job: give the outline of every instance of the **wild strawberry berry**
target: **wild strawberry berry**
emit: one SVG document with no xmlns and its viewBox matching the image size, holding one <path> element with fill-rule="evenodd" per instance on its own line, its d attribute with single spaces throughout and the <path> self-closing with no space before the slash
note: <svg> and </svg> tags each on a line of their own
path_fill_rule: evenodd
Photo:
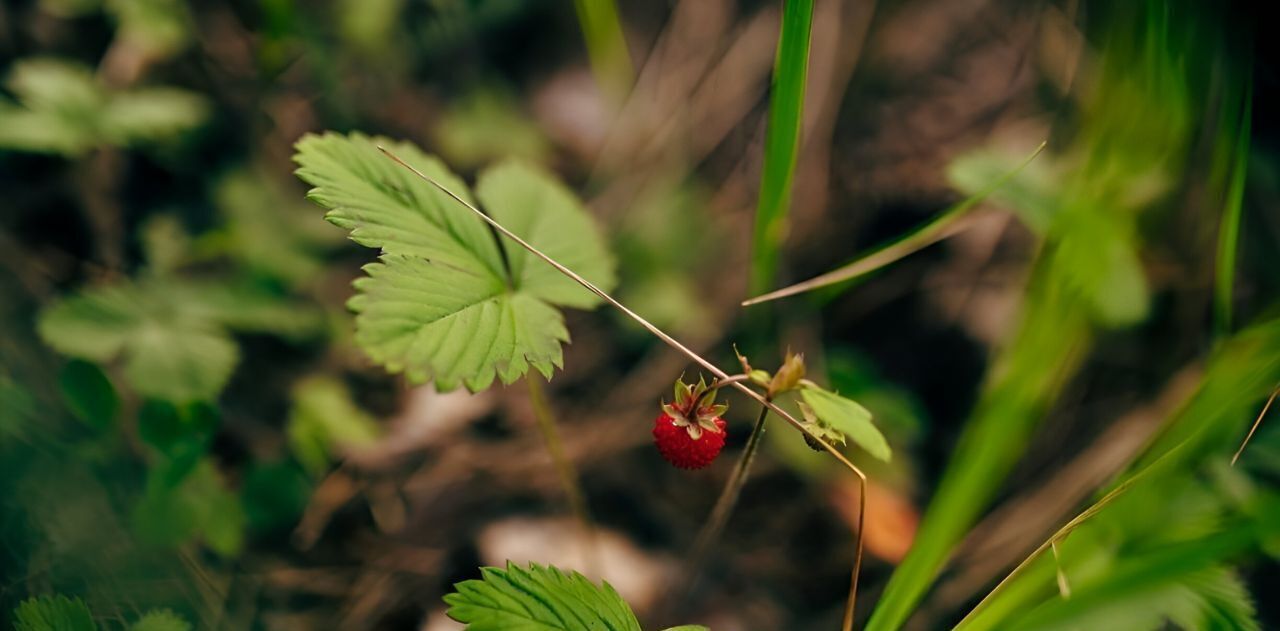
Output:
<svg viewBox="0 0 1280 631">
<path fill-rule="evenodd" d="M 662 404 L 662 412 L 655 421 L 653 432 L 655 443 L 662 457 L 675 466 L 684 469 L 698 469 L 709 465 L 718 455 L 723 448 L 726 436 L 725 423 L 721 417 L 727 409 L 727 405 L 714 405 L 715 392 L 700 380 L 697 385 L 691 386 L 680 380 L 675 384 L 675 401 L 671 404 Z"/>
<path fill-rule="evenodd" d="M 654 424 L 653 433 L 656 445 L 663 458 L 680 469 L 699 469 L 705 467 L 714 461 L 724 446 L 726 435 L 724 421 L 718 417 L 713 419 L 715 430 L 706 429 L 700 424 L 691 424 L 679 420 L 666 413 L 659 415 Z"/>
</svg>

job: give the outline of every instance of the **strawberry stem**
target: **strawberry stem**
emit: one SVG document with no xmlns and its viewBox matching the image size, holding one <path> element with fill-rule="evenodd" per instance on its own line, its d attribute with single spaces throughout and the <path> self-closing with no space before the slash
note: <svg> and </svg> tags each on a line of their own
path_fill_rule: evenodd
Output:
<svg viewBox="0 0 1280 631">
<path fill-rule="evenodd" d="M 692 403 L 689 409 L 696 412 L 701 406 L 703 399 L 714 394 L 721 388 L 732 384 L 750 381 L 750 374 L 738 374 L 722 378 L 718 378 L 708 385 L 705 391 L 699 393 L 697 397 Z"/>
<path fill-rule="evenodd" d="M 751 433 L 730 477 L 717 500 L 712 512 L 697 536 L 689 562 L 689 570 L 686 574 L 691 582 L 696 580 L 706 555 L 714 541 L 719 538 L 741 494 L 765 430 L 765 421 L 769 412 L 769 407 L 762 406 Z"/>
<path fill-rule="evenodd" d="M 584 537 L 583 542 L 584 559 L 588 573 L 594 574 L 598 567 L 595 545 L 596 540 L 594 523 L 590 514 L 577 472 L 571 460 L 566 456 L 556 428 L 556 420 L 541 384 L 536 378 L 526 376 L 525 381 L 528 387 L 531 405 L 541 434 L 548 452 L 553 462 L 571 509 L 578 521 Z"/>
</svg>

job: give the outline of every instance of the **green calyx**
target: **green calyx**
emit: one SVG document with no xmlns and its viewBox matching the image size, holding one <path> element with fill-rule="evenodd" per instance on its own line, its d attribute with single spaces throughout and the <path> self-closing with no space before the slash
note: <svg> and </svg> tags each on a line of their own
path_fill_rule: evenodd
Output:
<svg viewBox="0 0 1280 631">
<path fill-rule="evenodd" d="M 676 381 L 674 387 L 674 403 L 662 403 L 662 410 L 673 419 L 676 426 L 685 428 L 689 433 L 690 437 L 696 440 L 702 437 L 703 430 L 718 433 L 722 431 L 716 422 L 728 409 L 728 404 L 715 404 L 718 386 L 709 385 L 700 376 L 699 383 L 692 385 L 685 383 L 682 378 Z"/>
</svg>

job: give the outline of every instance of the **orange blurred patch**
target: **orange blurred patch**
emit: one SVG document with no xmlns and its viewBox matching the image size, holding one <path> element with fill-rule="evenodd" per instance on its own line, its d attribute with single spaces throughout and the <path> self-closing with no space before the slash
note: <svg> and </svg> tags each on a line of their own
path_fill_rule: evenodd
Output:
<svg viewBox="0 0 1280 631">
<path fill-rule="evenodd" d="M 895 564 L 901 561 L 911 547 L 919 522 L 919 514 L 913 505 L 894 490 L 869 481 L 866 510 L 864 543 L 866 551 L 882 560 Z M 856 482 L 842 482 L 833 486 L 830 496 L 832 503 L 851 528 L 857 524 L 859 501 L 859 488 Z"/>
</svg>

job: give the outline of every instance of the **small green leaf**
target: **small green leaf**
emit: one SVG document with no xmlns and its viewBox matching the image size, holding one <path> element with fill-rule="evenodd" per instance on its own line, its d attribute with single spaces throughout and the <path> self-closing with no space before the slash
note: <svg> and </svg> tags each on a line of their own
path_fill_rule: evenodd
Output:
<svg viewBox="0 0 1280 631">
<path fill-rule="evenodd" d="M 434 136 L 443 156 L 455 165 L 472 168 L 494 159 L 505 157 L 515 157 L 536 162 L 542 161 L 550 152 L 550 144 L 539 128 L 520 108 L 519 102 L 511 95 L 497 87 L 477 90 L 453 104 L 444 112 L 434 130 Z M 348 0 L 348 4 L 358 8 L 357 13 L 366 14 L 367 0 Z"/>
<path fill-rule="evenodd" d="M 93 631 L 98 628 L 88 608 L 79 598 L 71 599 L 61 595 L 27 599 L 17 606 L 13 613 L 13 631 Z"/>
<path fill-rule="evenodd" d="M 789 354 L 783 364 L 774 374 L 768 387 L 769 396 L 773 397 L 796 388 L 804 377 L 806 370 L 803 353 Z"/>
<path fill-rule="evenodd" d="M 222 556 L 234 556 L 242 546 L 245 523 L 245 513 L 237 495 L 227 489 L 221 475 L 211 461 L 204 459 L 175 486 L 162 469 L 153 470 L 148 480 L 147 490 L 132 512 L 134 532 L 144 541 L 158 545 L 177 545 L 196 537 L 201 538 L 208 547 Z"/>
<path fill-rule="evenodd" d="M 311 494 L 312 486 L 307 476 L 295 463 L 287 462 L 256 462 L 250 465 L 244 475 L 241 496 L 245 509 L 246 520 L 250 528 L 260 532 L 267 532 L 293 526 L 307 505 Z"/>
<path fill-rule="evenodd" d="M 138 413 L 138 428 L 140 437 L 157 451 L 160 457 L 154 464 L 152 475 L 163 481 L 166 486 L 177 486 L 207 453 L 211 438 L 219 422 L 218 411 L 208 404 L 196 403 L 179 407 L 166 400 L 150 399 L 144 402 Z"/>
<path fill-rule="evenodd" d="M 375 441 L 381 432 L 374 418 L 355 404 L 347 388 L 342 382 L 326 377 L 313 377 L 300 382 L 294 389 L 292 410 L 289 417 L 287 433 L 291 447 L 297 458 L 312 475 L 319 476 L 329 467 L 332 457 L 345 448 L 365 446 Z"/>
<path fill-rule="evenodd" d="M 1122 326 L 1136 323 L 1145 317 L 1149 309 L 1150 293 L 1142 265 L 1136 250 L 1136 245 L 1115 219 L 1094 213 L 1078 212 L 1062 217 L 1055 231 L 1061 235 L 1053 252 L 1052 264 L 1054 272 L 1064 283 L 1087 300 L 1096 321 L 1107 326 Z"/>
<path fill-rule="evenodd" d="M 465 581 L 455 586 L 456 591 L 444 597 L 450 617 L 467 625 L 468 631 L 508 631 L 514 629 L 544 629 L 550 631 L 640 631 L 639 623 L 627 604 L 608 583 L 598 586 L 576 572 L 567 574 L 558 569 L 531 564 L 527 569 L 508 562 L 506 569 L 488 567 L 481 570 L 483 579 Z"/>
<path fill-rule="evenodd" d="M 809 405 L 819 418 L 844 434 L 856 444 L 877 459 L 887 462 L 891 459 L 892 452 L 887 440 L 871 420 L 872 415 L 868 410 L 856 402 L 825 390 L 814 388 L 806 388 L 800 391 L 804 402 Z"/>
<path fill-rule="evenodd" d="M 710 631 L 710 628 L 702 625 L 681 625 L 674 627 L 669 627 L 663 631 Z"/>
<path fill-rule="evenodd" d="M 97 430 L 106 430 L 114 424 L 121 404 L 114 387 L 103 371 L 95 364 L 80 360 L 71 360 L 62 370 L 59 375 L 59 385 L 64 399 L 74 415 L 84 423 Z"/>
<path fill-rule="evenodd" d="M 169 609 L 151 610 L 129 627 L 129 631 L 192 631 L 192 625 Z"/>
<path fill-rule="evenodd" d="M 177 407 L 167 400 L 149 399 L 144 402 L 138 411 L 138 431 L 142 440 L 158 450 L 165 451 L 178 441 L 185 434 Z"/>
<path fill-rule="evenodd" d="M 209 108 L 204 98 L 195 93 L 177 89 L 157 87 L 153 88 L 141 88 L 114 95 L 100 114 L 105 140 L 112 144 L 124 146 L 140 143 L 161 141 L 198 126 L 208 117 Z"/>
<path fill-rule="evenodd" d="M 407 144 L 364 135 L 307 136 L 297 146 L 298 177 L 314 186 L 307 197 L 329 210 L 325 219 L 350 231 L 353 241 L 382 251 L 380 262 L 365 267 L 368 276 L 355 282 L 358 293 L 348 304 L 356 314 L 356 342 L 377 362 L 417 383 L 433 380 L 441 391 L 464 385 L 473 392 L 489 387 L 496 378 L 509 384 L 533 368 L 548 378 L 560 362 L 568 334 L 557 306 L 588 308 L 600 299 L 561 276 L 555 269 L 510 242 L 499 243 L 485 224 L 455 200 L 377 151 L 380 145 L 466 200 L 471 197 L 465 185 L 436 159 Z M 531 167 L 508 162 L 483 173 L 478 192 L 492 216 L 532 244 L 608 291 L 614 284 L 613 263 L 589 217 L 568 191 L 546 174 Z"/>
</svg>

